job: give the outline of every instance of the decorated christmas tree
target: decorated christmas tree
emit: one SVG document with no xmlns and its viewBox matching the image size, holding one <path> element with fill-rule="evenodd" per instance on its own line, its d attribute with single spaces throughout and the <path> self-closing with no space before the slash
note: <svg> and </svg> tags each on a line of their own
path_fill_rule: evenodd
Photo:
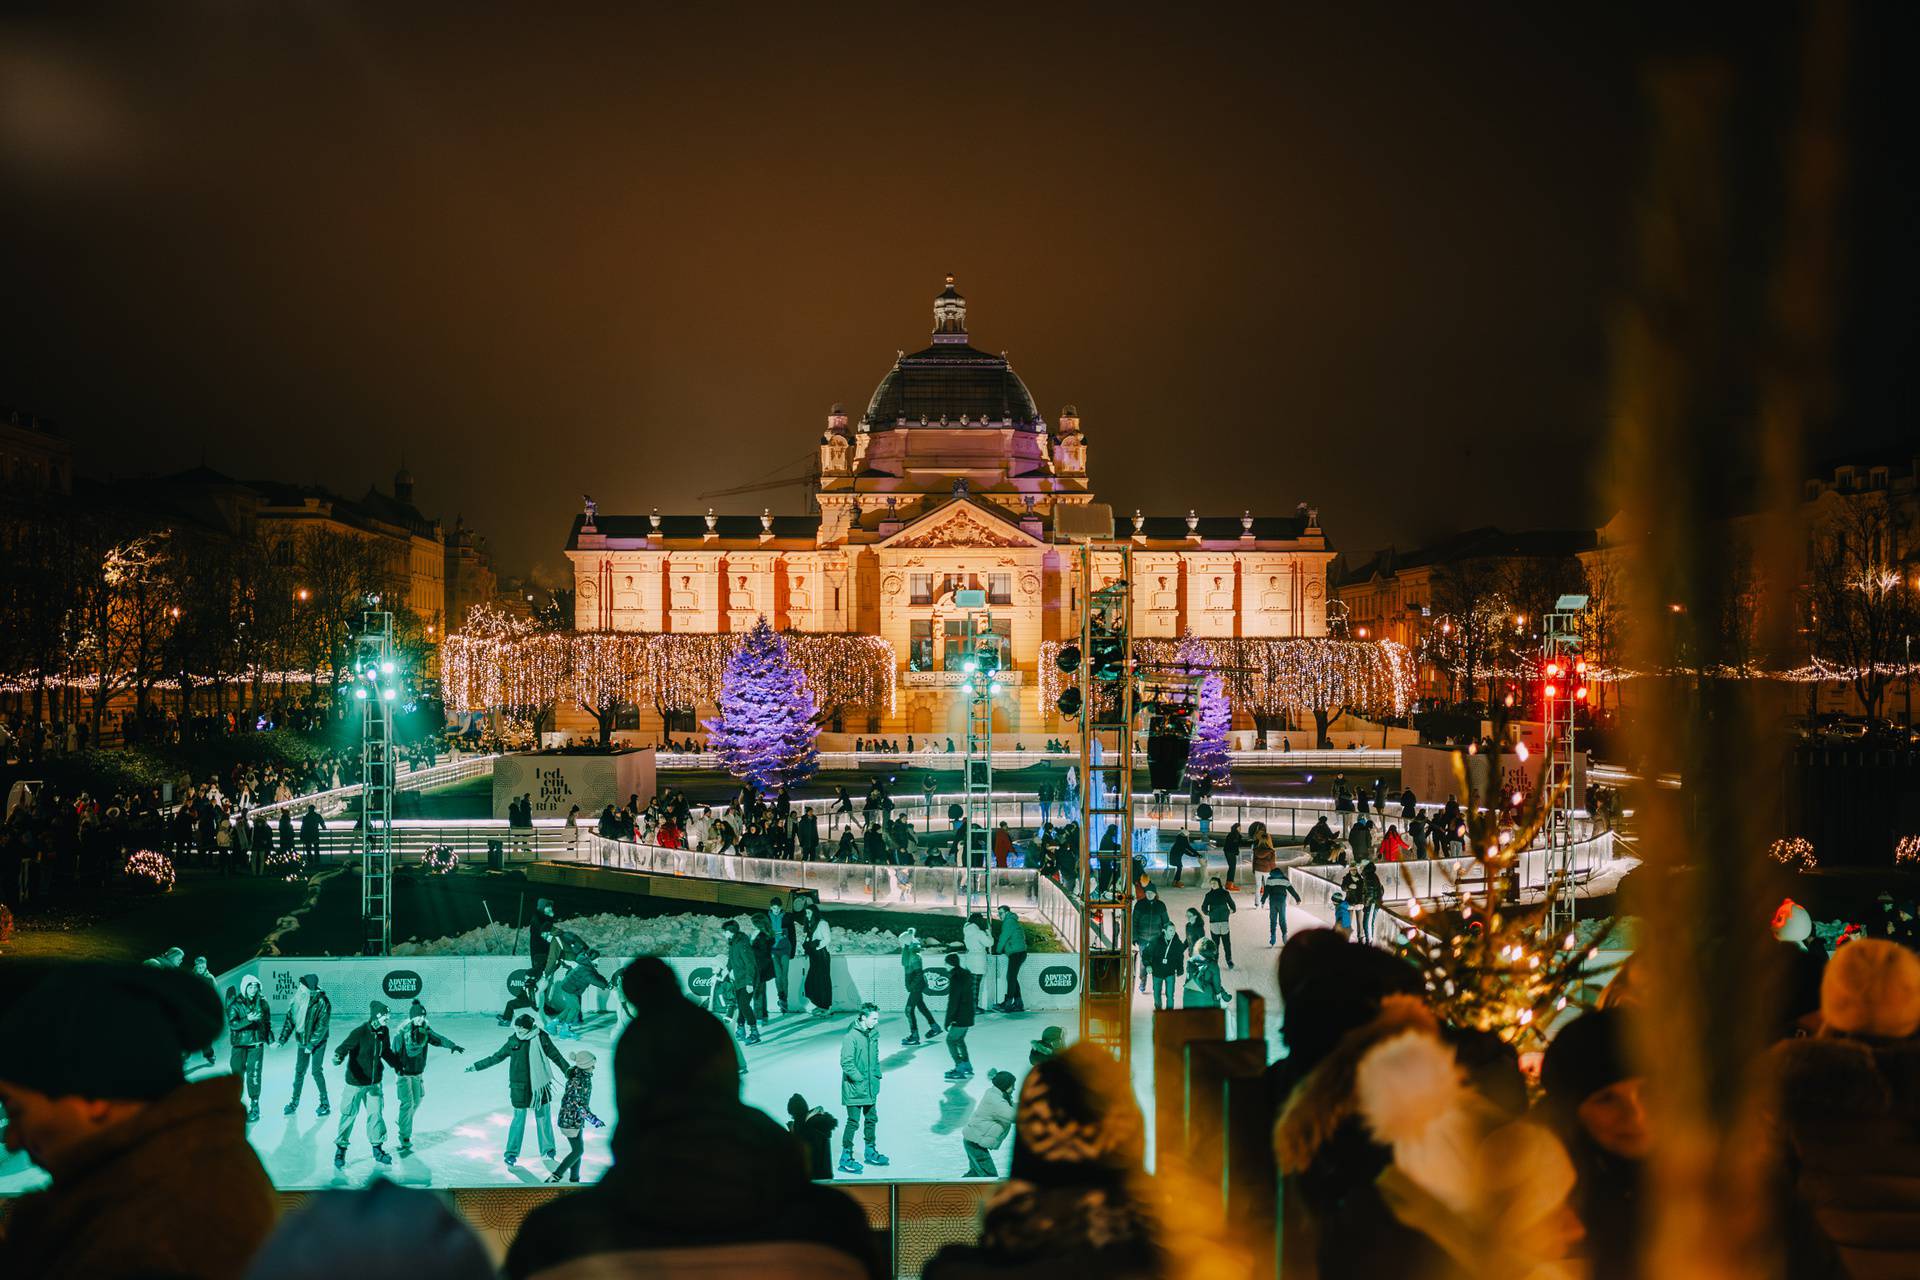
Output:
<svg viewBox="0 0 1920 1280">
<path fill-rule="evenodd" d="M 1228 781 L 1232 772 L 1228 752 L 1228 735 L 1231 723 L 1231 711 L 1221 675 L 1207 674 L 1201 683 L 1186 771 L 1190 786 L 1198 794 L 1210 794 Z"/>
<path fill-rule="evenodd" d="M 709 735 L 708 742 L 734 776 L 744 778 L 763 796 L 771 796 L 812 776 L 818 767 L 816 703 L 798 667 L 790 660 L 785 643 L 762 615 L 727 662 L 718 699 L 719 717 L 703 724 Z"/>
</svg>

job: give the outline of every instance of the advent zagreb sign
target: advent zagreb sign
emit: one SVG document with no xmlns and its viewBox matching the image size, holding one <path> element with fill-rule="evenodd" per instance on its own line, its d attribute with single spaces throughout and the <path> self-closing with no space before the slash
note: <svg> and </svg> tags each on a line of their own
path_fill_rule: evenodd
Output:
<svg viewBox="0 0 1920 1280">
<path fill-rule="evenodd" d="M 607 805 L 622 805 L 633 795 L 643 807 L 653 796 L 655 788 L 655 756 L 652 748 L 600 754 L 524 753 L 497 760 L 493 776 L 493 816 L 506 818 L 509 803 L 527 795 L 534 818 L 563 818 L 577 805 L 588 824 Z"/>
</svg>

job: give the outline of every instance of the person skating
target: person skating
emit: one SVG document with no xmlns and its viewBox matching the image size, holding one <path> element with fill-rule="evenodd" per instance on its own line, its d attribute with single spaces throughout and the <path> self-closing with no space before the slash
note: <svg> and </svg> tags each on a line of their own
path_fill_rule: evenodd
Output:
<svg viewBox="0 0 1920 1280">
<path fill-rule="evenodd" d="M 0 1020 L 0 1106 L 8 1116 L 5 1150 L 23 1152 L 51 1178 L 46 1188 L 13 1200 L 0 1244 L 0 1277 L 40 1280 L 238 1280 L 274 1226 L 274 1190 L 246 1134 L 239 1079 L 224 1074 L 187 1082 L 183 1064 L 216 1038 L 224 1022 L 220 996 L 186 973 L 121 963 L 67 962 L 37 966 L 32 960 L 11 959 L 9 1003 Z"/>
<path fill-rule="evenodd" d="M 992 1153 L 1003 1144 L 1014 1123 L 1013 1090 L 1017 1079 L 1007 1071 L 995 1071 L 989 1076 L 990 1087 L 984 1091 L 962 1131 L 962 1145 L 968 1161 L 967 1177 L 998 1178 Z"/>
<path fill-rule="evenodd" d="M 1185 831 L 1179 831 L 1174 838 L 1168 854 L 1168 868 L 1167 883 L 1175 887 L 1181 886 L 1185 859 L 1196 853 Z"/>
<path fill-rule="evenodd" d="M 1182 995 L 1182 1007 L 1190 1008 L 1224 1007 L 1232 1002 L 1222 984 L 1215 945 L 1211 939 L 1202 943 L 1198 951 L 1188 959 Z"/>
<path fill-rule="evenodd" d="M 248 1100 L 248 1121 L 259 1120 L 259 1096 L 265 1048 L 273 1036 L 270 1011 L 258 978 L 250 974 L 242 978 L 237 992 L 229 990 L 225 1011 L 230 1050 L 230 1071 L 243 1080 Z"/>
<path fill-rule="evenodd" d="M 385 1138 L 383 1073 L 392 1056 L 388 1025 L 389 1007 L 378 999 L 370 1002 L 368 1019 L 353 1030 L 333 1052 L 336 1065 L 345 1063 L 344 1079 L 346 1091 L 336 1133 L 334 1167 L 344 1167 L 354 1121 L 363 1106 L 368 1110 L 366 1130 L 374 1159 L 382 1165 L 391 1164 L 393 1159 L 384 1149 Z"/>
<path fill-rule="evenodd" d="M 1233 968 L 1233 959 L 1230 916 L 1238 911 L 1232 897 L 1223 887 L 1220 879 L 1216 877 L 1211 880 L 1212 887 L 1203 898 L 1201 908 L 1207 918 L 1209 937 L 1223 953 L 1227 968 Z"/>
<path fill-rule="evenodd" d="M 1044 1027 L 1041 1037 L 1030 1042 L 1029 1064 L 1034 1067 L 1063 1051 L 1065 1047 L 1064 1028 L 1057 1026 Z"/>
<path fill-rule="evenodd" d="M 948 978 L 946 1040 L 954 1065 L 944 1076 L 949 1081 L 962 1081 L 974 1075 L 965 1039 L 975 1020 L 975 1009 L 972 973 L 961 964 L 961 957 L 950 951 L 945 957 Z"/>
<path fill-rule="evenodd" d="M 790 1096 L 787 1106 L 789 1117 L 788 1130 L 800 1144 L 805 1154 L 809 1179 L 817 1181 L 831 1180 L 834 1172 L 831 1150 L 831 1138 L 839 1120 L 821 1108 L 810 1106 L 803 1095 L 796 1093 Z"/>
<path fill-rule="evenodd" d="M 805 994 L 812 1007 L 809 1013 L 817 1017 L 830 1016 L 833 1002 L 833 986 L 831 970 L 831 929 L 816 903 L 809 902 L 806 913 L 801 917 L 798 926 L 803 932 L 808 966 L 804 981 Z"/>
<path fill-rule="evenodd" d="M 716 981 L 729 993 L 729 1004 L 736 1030 L 748 1045 L 759 1044 L 760 1038 L 752 995 L 757 985 L 758 961 L 751 944 L 742 933 L 736 921 L 729 920 L 722 925 L 727 949 L 725 970 Z"/>
<path fill-rule="evenodd" d="M 578 1184 L 580 1166 L 584 1150 L 584 1134 L 586 1127 L 603 1128 L 605 1123 L 590 1110 L 596 1058 L 590 1051 L 578 1050 L 572 1056 L 573 1065 L 568 1069 L 558 1112 L 558 1128 L 569 1141 L 569 1151 L 546 1181 L 559 1184 L 563 1179 Z"/>
<path fill-rule="evenodd" d="M 795 954 L 795 915 L 785 909 L 780 899 L 776 897 L 770 900 L 767 916 L 767 930 L 772 940 L 771 964 L 779 1012 L 784 1015 L 790 1012 L 790 966 Z M 813 861 L 812 854 L 809 849 L 806 860 Z M 812 816 L 810 812 L 804 817 L 809 820 Z"/>
<path fill-rule="evenodd" d="M 546 1032 L 542 1031 L 531 1014 L 521 1013 L 513 1025 L 512 1033 L 497 1051 L 467 1067 L 468 1072 L 480 1072 L 503 1062 L 509 1062 L 509 1100 L 514 1113 L 506 1142 L 503 1161 L 510 1167 L 517 1163 L 524 1135 L 528 1110 L 534 1112 L 536 1139 L 544 1159 L 555 1160 L 557 1151 L 551 1124 L 552 1080 L 549 1063 L 565 1072 L 569 1065 Z"/>
<path fill-rule="evenodd" d="M 985 915 L 976 912 L 969 915 L 963 927 L 964 964 L 971 977 L 976 1009 L 984 1009 L 990 951 L 992 947 L 992 937 Z"/>
<path fill-rule="evenodd" d="M 869 1002 L 864 1004 L 842 1041 L 840 1056 L 842 1076 L 842 1102 L 847 1114 L 846 1126 L 842 1133 L 842 1152 L 838 1168 L 842 1172 L 856 1175 L 864 1168 L 853 1156 L 854 1133 L 864 1120 L 865 1164 L 883 1167 L 891 1163 L 877 1148 L 877 1101 L 881 1083 L 882 1070 L 877 1032 L 879 1017 L 877 1006 Z"/>
<path fill-rule="evenodd" d="M 560 957 L 560 950 L 555 946 L 556 910 L 550 899 L 537 899 L 528 932 L 528 954 L 530 970 L 537 981 L 549 973 Z"/>
<path fill-rule="evenodd" d="M 1312 861 L 1316 864 L 1324 864 L 1329 860 L 1335 846 L 1336 838 L 1325 816 L 1320 815 L 1304 840 Z"/>
<path fill-rule="evenodd" d="M 1169 919 L 1167 909 L 1155 888 L 1149 885 L 1132 909 L 1132 932 L 1139 955 L 1139 992 L 1148 992 L 1151 976 L 1148 953 L 1160 937 L 1162 929 Z"/>
<path fill-rule="evenodd" d="M 210 990 L 214 992 L 218 999 L 218 985 L 216 977 L 211 973 L 205 956 L 197 956 L 193 959 L 191 972 L 195 977 L 204 981 Z M 202 1057 L 205 1064 L 210 1067 L 214 1061 L 214 1050 L 210 1043 L 202 1052 Z"/>
<path fill-rule="evenodd" d="M 1152 974 L 1154 1009 L 1175 1008 L 1175 985 L 1185 970 L 1187 949 L 1181 934 L 1169 921 L 1162 928 L 1160 936 L 1152 941 L 1146 956 L 1146 963 Z"/>
<path fill-rule="evenodd" d="M 921 944 L 916 930 L 909 928 L 903 936 L 901 958 L 904 984 L 907 992 L 906 1016 L 909 1022 L 909 1035 L 901 1041 L 903 1046 L 915 1046 L 922 1043 L 918 1027 L 918 1017 L 925 1017 L 928 1027 L 929 1040 L 941 1030 L 925 1000 L 925 975 Z"/>
<path fill-rule="evenodd" d="M 1275 866 L 1268 874 L 1260 892 L 1260 901 L 1267 905 L 1269 914 L 1270 945 L 1284 944 L 1288 936 L 1286 909 L 1286 900 L 1289 896 L 1296 902 L 1301 901 L 1301 895 L 1292 884 L 1286 868 Z"/>
<path fill-rule="evenodd" d="M 1010 906 L 1002 904 L 999 909 L 999 927 L 995 947 L 1006 959 L 1004 983 L 1004 999 L 995 1007 L 1002 1012 L 1024 1012 L 1024 999 L 1019 983 L 1018 975 L 1027 957 L 1027 938 L 1022 923 Z"/>
<path fill-rule="evenodd" d="M 296 1065 L 291 1099 L 282 1112 L 291 1117 L 298 1111 L 305 1078 L 311 1074 L 319 1100 L 316 1116 L 325 1117 L 331 1113 L 324 1070 L 325 1053 L 331 1026 L 331 1000 L 321 987 L 318 974 L 305 974 L 294 989 L 278 1042 L 284 1046 L 291 1038 L 296 1048 Z"/>
<path fill-rule="evenodd" d="M 391 1038 L 392 1055 L 390 1060 L 396 1076 L 399 1140 L 396 1153 L 401 1156 L 410 1155 L 413 1119 L 424 1096 L 424 1073 L 429 1048 L 436 1045 L 464 1055 L 464 1048 L 432 1030 L 428 1023 L 427 1010 L 418 998 L 411 1003 L 407 1020 Z"/>
</svg>

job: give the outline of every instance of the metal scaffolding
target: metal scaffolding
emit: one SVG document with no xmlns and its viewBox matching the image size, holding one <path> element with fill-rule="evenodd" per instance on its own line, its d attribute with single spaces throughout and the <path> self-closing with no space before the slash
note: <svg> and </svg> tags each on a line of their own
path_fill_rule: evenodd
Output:
<svg viewBox="0 0 1920 1280">
<path fill-rule="evenodd" d="M 1079 1040 L 1107 1047 L 1124 1067 L 1131 1061 L 1132 949 L 1130 899 L 1133 817 L 1135 686 L 1132 649 L 1131 546 L 1125 543 L 1086 541 L 1077 548 L 1081 704 L 1079 710 L 1080 829 L 1079 838 L 1081 905 L 1078 945 L 1082 969 Z"/>
<path fill-rule="evenodd" d="M 393 710 L 398 684 L 392 613 L 370 608 L 364 615 L 362 633 L 356 638 L 353 693 L 362 708 L 361 804 L 360 847 L 362 866 L 362 911 L 364 952 L 368 955 L 389 954 L 392 928 L 392 812 L 394 777 L 393 736 Z"/>
<path fill-rule="evenodd" d="M 1003 655 L 998 652 L 984 590 L 956 591 L 955 604 L 963 610 L 963 628 L 967 650 L 962 663 L 964 678 L 960 688 L 965 701 L 967 722 L 963 768 L 964 876 L 963 915 L 981 911 L 990 918 L 993 910 L 992 885 L 993 696 L 998 688 Z"/>
<path fill-rule="evenodd" d="M 1544 619 L 1543 704 L 1544 739 L 1541 783 L 1546 800 L 1545 839 L 1546 924 L 1549 935 L 1557 939 L 1573 927 L 1576 915 L 1574 864 L 1574 817 L 1583 797 L 1576 794 L 1578 779 L 1575 766 L 1575 711 L 1584 698 L 1585 665 L 1578 652 L 1580 643 L 1576 623 L 1587 602 L 1587 596 L 1565 595 Z"/>
</svg>

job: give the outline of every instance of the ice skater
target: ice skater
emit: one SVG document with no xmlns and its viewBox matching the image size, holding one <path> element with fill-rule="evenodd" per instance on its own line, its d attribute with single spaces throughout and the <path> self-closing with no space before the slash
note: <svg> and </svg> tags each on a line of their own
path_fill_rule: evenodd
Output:
<svg viewBox="0 0 1920 1280">
<path fill-rule="evenodd" d="M 964 1081 L 974 1074 L 966 1044 L 966 1037 L 975 1021 L 974 975 L 962 965 L 959 953 L 949 952 L 945 957 L 948 987 L 946 1043 L 954 1065 L 943 1077 L 950 1081 Z"/>
<path fill-rule="evenodd" d="M 302 975 L 296 986 L 286 1014 L 278 1043 L 284 1046 L 291 1038 L 296 1046 L 296 1065 L 291 1099 L 282 1112 L 289 1117 L 297 1113 L 305 1080 L 310 1071 L 319 1100 L 316 1116 L 324 1117 L 330 1114 L 328 1091 L 324 1073 L 324 1062 L 331 1021 L 331 999 L 321 988 L 318 974 Z"/>
<path fill-rule="evenodd" d="M 784 1015 L 790 1011 L 790 966 L 795 954 L 795 916 L 784 908 L 780 899 L 776 897 L 770 900 L 767 916 L 767 930 L 772 939 L 772 956 L 773 976 L 779 1011 Z M 813 861 L 810 849 L 806 860 Z M 812 820 L 809 812 L 805 820 Z"/>
<path fill-rule="evenodd" d="M 1288 934 L 1286 911 L 1286 901 L 1289 896 L 1296 902 L 1302 901 L 1300 893 L 1291 883 L 1287 868 L 1275 865 L 1268 874 L 1260 892 L 1260 900 L 1267 904 L 1269 915 L 1270 945 L 1280 945 L 1286 942 Z"/>
<path fill-rule="evenodd" d="M 528 1110 L 534 1113 L 537 1141 L 543 1156 L 550 1161 L 556 1158 L 556 1146 L 551 1123 L 552 1081 L 549 1062 L 564 1072 L 570 1066 L 529 1012 L 518 1015 L 511 1034 L 498 1050 L 468 1067 L 468 1072 L 478 1072 L 509 1061 L 509 1098 L 513 1113 L 503 1160 L 509 1167 L 516 1165 L 522 1145 Z"/>
<path fill-rule="evenodd" d="M 343 1169 L 355 1119 L 364 1105 L 368 1112 L 366 1131 L 374 1159 L 382 1165 L 392 1164 L 392 1158 L 384 1149 L 385 1138 L 383 1072 L 392 1055 L 388 1026 L 389 1008 L 382 1001 L 370 1001 L 368 1020 L 355 1028 L 333 1052 L 336 1065 L 345 1063 L 344 1081 L 346 1089 L 336 1135 L 334 1167 Z"/>
<path fill-rule="evenodd" d="M 411 1154 L 413 1120 L 425 1093 L 424 1074 L 429 1048 L 436 1045 L 448 1049 L 455 1054 L 464 1054 L 466 1049 L 430 1029 L 426 1007 L 416 998 L 410 1006 L 407 1020 L 392 1039 L 391 1061 L 396 1077 L 399 1140 L 396 1153 L 403 1157 Z"/>
<path fill-rule="evenodd" d="M 269 1005 L 262 994 L 259 979 L 250 973 L 240 981 L 238 992 L 228 989 L 225 1012 L 229 1038 L 231 1072 L 243 1080 L 249 1104 L 248 1121 L 259 1120 L 259 1097 L 265 1048 L 273 1036 Z"/>
<path fill-rule="evenodd" d="M 197 977 L 205 981 L 210 989 L 218 996 L 219 990 L 216 977 L 210 972 L 205 956 L 198 956 L 193 959 L 191 972 Z M 214 1050 L 210 1043 L 202 1052 L 204 1063 L 210 1067 L 214 1061 Z"/>
<path fill-rule="evenodd" d="M 998 1178 L 992 1154 L 1004 1141 L 1014 1125 L 1015 1114 L 1012 1092 L 1017 1080 L 1010 1072 L 994 1071 L 989 1078 L 990 1085 L 976 1105 L 962 1132 L 962 1145 L 968 1161 L 967 1177 Z"/>
<path fill-rule="evenodd" d="M 853 1157 L 854 1132 L 864 1124 L 865 1164 L 883 1167 L 891 1162 L 877 1148 L 877 1101 L 881 1083 L 882 1070 L 877 1031 L 879 1014 L 877 1006 L 870 1002 L 862 1005 L 853 1025 L 847 1031 L 841 1044 L 842 1099 L 848 1122 L 842 1132 L 842 1152 L 838 1168 L 842 1173 L 859 1174 L 864 1169 Z"/>
<path fill-rule="evenodd" d="M 915 1046 L 922 1043 L 918 1028 L 918 1017 L 924 1017 L 928 1027 L 928 1040 L 940 1033 L 941 1029 L 925 1000 L 925 976 L 922 946 L 915 929 L 909 928 L 903 933 L 901 959 L 905 988 L 907 992 L 906 1013 L 909 1023 L 909 1035 L 900 1042 L 904 1046 Z"/>
<path fill-rule="evenodd" d="M 817 1017 L 830 1016 L 833 1002 L 833 985 L 831 971 L 831 928 L 816 904 L 809 902 L 801 923 L 804 933 L 808 967 L 804 983 L 805 993 L 812 1007 L 811 1014 Z"/>
<path fill-rule="evenodd" d="M 995 1007 L 1001 1012 L 1024 1012 L 1024 998 L 1019 982 L 1019 973 L 1027 957 L 1027 940 L 1022 923 L 1011 907 L 1003 903 L 1000 908 L 995 949 L 1006 958 L 1003 1000 Z"/>
<path fill-rule="evenodd" d="M 831 1180 L 834 1171 L 830 1153 L 831 1137 L 839 1121 L 822 1108 L 810 1106 L 803 1095 L 795 1093 L 788 1099 L 789 1130 L 805 1151 L 809 1179 L 820 1181 Z"/>
<path fill-rule="evenodd" d="M 569 1152 L 546 1180 L 550 1183 L 560 1183 L 563 1179 L 578 1184 L 580 1166 L 583 1154 L 585 1129 L 603 1127 L 605 1123 L 590 1110 L 596 1057 L 584 1048 L 572 1054 L 573 1065 L 568 1069 L 558 1112 L 558 1128 L 569 1141 Z"/>
<path fill-rule="evenodd" d="M 736 921 L 728 920 L 723 925 L 727 950 L 724 973 L 714 981 L 724 986 L 729 995 L 735 1029 L 747 1045 L 758 1044 L 761 1039 L 754 1007 L 754 992 L 757 986 L 758 961 L 751 943 L 743 934 Z"/>
</svg>

